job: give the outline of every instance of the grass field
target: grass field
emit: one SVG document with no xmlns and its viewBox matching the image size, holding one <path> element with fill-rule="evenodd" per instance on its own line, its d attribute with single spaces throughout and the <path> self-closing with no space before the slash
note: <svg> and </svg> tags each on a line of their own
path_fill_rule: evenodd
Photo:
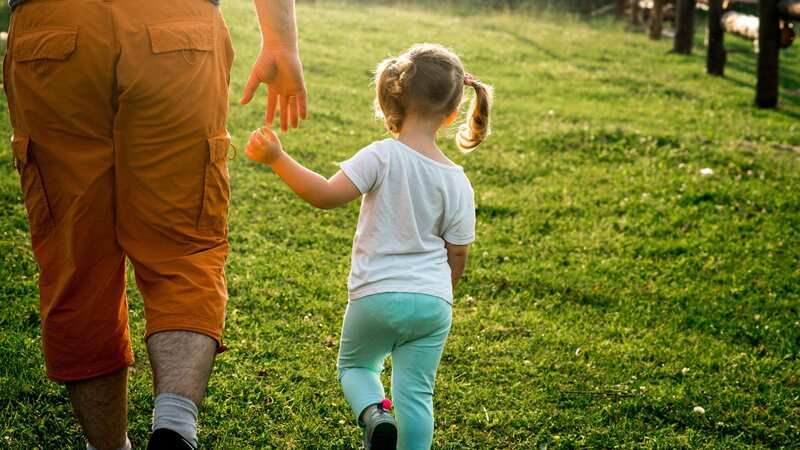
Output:
<svg viewBox="0 0 800 450">
<path fill-rule="evenodd" d="M 797 448 L 800 436 L 800 53 L 796 46 L 783 54 L 782 109 L 770 112 L 752 108 L 755 60 L 749 43 L 729 38 L 728 78 L 706 77 L 702 49 L 689 57 L 669 55 L 670 41 L 654 42 L 610 22 L 584 23 L 565 17 L 536 18 L 504 15 L 452 16 L 446 12 L 368 7 L 321 2 L 299 6 L 302 51 L 310 94 L 311 119 L 283 142 L 298 159 L 327 174 L 362 146 L 386 134 L 371 115 L 370 71 L 379 60 L 419 41 L 437 41 L 454 48 L 476 76 L 494 84 L 497 94 L 494 134 L 475 154 L 458 155 L 449 139 L 442 141 L 452 158 L 463 165 L 477 192 L 479 237 L 454 309 L 454 326 L 437 380 L 435 448 Z M 270 448 L 358 448 L 360 436 L 336 381 L 335 364 L 340 323 L 346 304 L 346 278 L 358 204 L 323 213 L 296 200 L 271 172 L 240 157 L 232 162 L 231 256 L 228 267 L 230 294 L 226 341 L 231 350 L 220 356 L 201 414 L 201 447 L 219 449 Z M 80 448 L 84 444 L 62 387 L 45 381 L 40 345 L 36 278 L 20 191 L 7 143 L 0 153 L 0 447 L 12 449 Z M 224 0 L 223 7 L 237 51 L 232 88 L 230 130 L 241 150 L 248 132 L 259 125 L 264 105 L 235 105 L 259 43 L 250 1 Z M 146 444 L 152 404 L 141 300 L 131 281 L 131 324 L 137 361 L 131 373 L 130 436 L 136 447 Z M 0 122 L 3 143 L 10 131 L 4 102 Z"/>
</svg>

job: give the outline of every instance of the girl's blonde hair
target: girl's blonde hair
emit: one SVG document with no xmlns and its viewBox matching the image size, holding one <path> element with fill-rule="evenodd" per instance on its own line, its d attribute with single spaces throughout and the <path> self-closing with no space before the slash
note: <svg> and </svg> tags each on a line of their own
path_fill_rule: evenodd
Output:
<svg viewBox="0 0 800 450">
<path fill-rule="evenodd" d="M 475 91 L 466 120 L 459 128 L 456 138 L 457 147 L 464 152 L 471 151 L 481 143 L 490 132 L 490 111 L 493 98 L 492 87 L 477 80 L 465 72 L 459 57 L 453 52 L 439 44 L 416 44 L 399 56 L 382 61 L 378 66 L 375 77 L 376 93 L 375 107 L 376 115 L 383 119 L 388 130 L 394 134 L 399 134 L 407 114 L 412 113 L 443 119 L 458 109 L 462 101 L 465 85 L 472 87 Z"/>
</svg>

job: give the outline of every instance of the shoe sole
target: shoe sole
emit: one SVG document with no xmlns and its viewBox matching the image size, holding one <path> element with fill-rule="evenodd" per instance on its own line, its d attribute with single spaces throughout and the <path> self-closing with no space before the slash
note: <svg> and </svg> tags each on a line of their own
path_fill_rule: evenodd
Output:
<svg viewBox="0 0 800 450">
<path fill-rule="evenodd" d="M 369 450 L 396 450 L 397 440 L 397 430 L 395 425 L 389 422 L 385 422 L 377 425 L 373 432 Z"/>
</svg>

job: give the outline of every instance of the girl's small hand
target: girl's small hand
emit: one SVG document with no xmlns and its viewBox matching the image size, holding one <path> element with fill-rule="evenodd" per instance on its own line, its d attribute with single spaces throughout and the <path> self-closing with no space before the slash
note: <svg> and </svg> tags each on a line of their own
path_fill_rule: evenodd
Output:
<svg viewBox="0 0 800 450">
<path fill-rule="evenodd" d="M 265 127 L 252 132 L 245 152 L 248 158 L 254 161 L 269 165 L 279 158 L 283 152 L 281 143 L 276 134 L 270 128 Z"/>
</svg>

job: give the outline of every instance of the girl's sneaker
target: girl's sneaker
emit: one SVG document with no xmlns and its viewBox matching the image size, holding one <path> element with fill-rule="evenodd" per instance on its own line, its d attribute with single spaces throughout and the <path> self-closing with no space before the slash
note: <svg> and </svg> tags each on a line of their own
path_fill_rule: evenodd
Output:
<svg viewBox="0 0 800 450">
<path fill-rule="evenodd" d="M 397 428 L 395 418 L 389 411 L 392 407 L 391 400 L 385 399 L 380 403 L 371 405 L 364 410 L 359 421 L 364 430 L 364 446 L 365 450 L 395 450 L 397 442 Z"/>
</svg>

